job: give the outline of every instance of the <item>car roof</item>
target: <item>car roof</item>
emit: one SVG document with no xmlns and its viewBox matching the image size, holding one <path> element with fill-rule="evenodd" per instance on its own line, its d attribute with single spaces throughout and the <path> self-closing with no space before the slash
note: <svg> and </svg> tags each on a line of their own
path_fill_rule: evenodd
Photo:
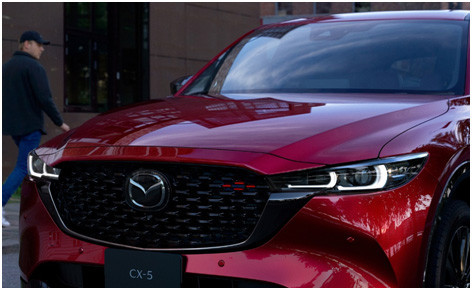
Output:
<svg viewBox="0 0 472 290">
<path fill-rule="evenodd" d="M 302 23 L 330 22 L 343 21 L 381 20 L 457 20 L 459 21 L 469 19 L 470 12 L 465 10 L 436 10 L 432 11 L 424 10 L 419 11 L 395 11 L 373 12 L 350 13 L 342 14 L 334 14 L 325 16 L 310 18 L 303 18 L 295 19 L 275 24 L 264 25 L 265 27 L 276 26 L 285 24 Z"/>
</svg>

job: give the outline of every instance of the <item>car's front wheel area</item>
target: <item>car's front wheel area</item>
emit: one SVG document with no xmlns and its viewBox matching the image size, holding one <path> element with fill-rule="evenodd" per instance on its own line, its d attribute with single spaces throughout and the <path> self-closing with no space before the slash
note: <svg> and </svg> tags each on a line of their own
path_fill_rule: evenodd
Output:
<svg viewBox="0 0 472 290">
<path fill-rule="evenodd" d="M 465 202 L 458 200 L 450 200 L 445 204 L 432 240 L 426 273 L 425 286 L 430 287 L 449 287 L 470 288 L 470 283 L 470 211 L 469 207 Z"/>
</svg>

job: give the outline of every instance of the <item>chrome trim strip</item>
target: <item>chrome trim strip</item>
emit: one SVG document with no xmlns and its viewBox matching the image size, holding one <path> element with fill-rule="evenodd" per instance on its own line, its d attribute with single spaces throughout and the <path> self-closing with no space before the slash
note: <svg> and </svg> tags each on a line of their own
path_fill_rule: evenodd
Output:
<svg viewBox="0 0 472 290">
<path fill-rule="evenodd" d="M 271 193 L 270 198 L 269 196 L 269 201 L 283 202 L 286 201 L 298 200 L 308 198 L 313 196 L 316 194 L 313 192 L 279 192 L 275 193 Z"/>
<path fill-rule="evenodd" d="M 330 181 L 328 184 L 324 185 L 293 185 L 289 184 L 287 185 L 289 189 L 324 189 L 333 188 L 336 184 L 337 180 L 337 176 L 335 172 L 329 172 L 330 177 Z"/>
</svg>

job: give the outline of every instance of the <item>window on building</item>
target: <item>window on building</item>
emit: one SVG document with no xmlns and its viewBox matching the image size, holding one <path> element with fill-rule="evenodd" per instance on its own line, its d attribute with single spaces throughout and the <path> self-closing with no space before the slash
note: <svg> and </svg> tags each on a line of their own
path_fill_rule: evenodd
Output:
<svg viewBox="0 0 472 290">
<path fill-rule="evenodd" d="M 276 3 L 277 11 L 277 15 L 281 16 L 292 15 L 293 15 L 293 3 L 289 2 L 278 2 Z"/>
<path fill-rule="evenodd" d="M 65 3 L 64 7 L 65 19 L 65 111 L 102 112 L 112 108 L 149 99 L 149 39 L 148 35 L 149 15 L 149 4 L 145 3 Z"/>
<path fill-rule="evenodd" d="M 448 6 L 449 6 L 448 8 L 452 10 L 457 10 L 462 9 L 463 5 L 462 6 L 462 2 L 449 2 Z"/>
<path fill-rule="evenodd" d="M 371 11 L 371 3 L 367 2 L 355 2 L 354 5 L 354 12 L 366 12 Z"/>
<path fill-rule="evenodd" d="M 329 14 L 331 10 L 331 3 L 329 2 L 317 2 L 315 3 L 316 9 L 316 14 Z"/>
</svg>

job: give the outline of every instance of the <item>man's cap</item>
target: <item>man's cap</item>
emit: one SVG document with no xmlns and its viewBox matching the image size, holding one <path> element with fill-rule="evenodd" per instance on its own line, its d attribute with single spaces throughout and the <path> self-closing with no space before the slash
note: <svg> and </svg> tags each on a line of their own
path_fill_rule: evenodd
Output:
<svg viewBox="0 0 472 290">
<path fill-rule="evenodd" d="M 46 45 L 50 44 L 50 41 L 44 40 L 38 32 L 34 31 L 26 31 L 21 35 L 19 43 L 20 42 L 21 43 L 25 41 L 29 41 L 33 40 L 40 44 Z"/>
</svg>

